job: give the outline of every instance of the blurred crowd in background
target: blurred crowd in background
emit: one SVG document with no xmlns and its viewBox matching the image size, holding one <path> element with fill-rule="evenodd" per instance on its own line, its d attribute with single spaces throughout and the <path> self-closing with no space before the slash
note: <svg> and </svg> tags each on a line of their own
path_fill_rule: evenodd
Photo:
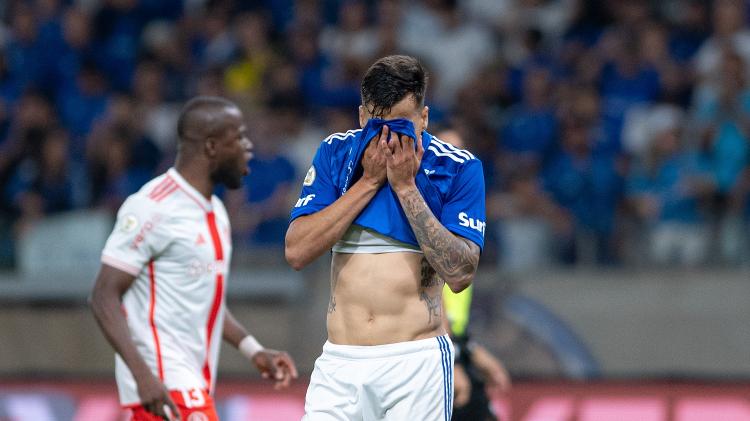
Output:
<svg viewBox="0 0 750 421">
<path fill-rule="evenodd" d="M 747 261 L 750 213 L 750 21 L 745 0 L 370 0 L 76 0 L 5 0 L 0 11 L 0 264 L 12 268 L 15 243 L 42 218 L 63 212 L 99 208 L 114 212 L 126 197 L 170 165 L 175 153 L 175 121 L 183 101 L 197 94 L 231 97 L 245 110 L 256 154 L 243 190 L 222 192 L 233 222 L 236 249 L 282 248 L 289 212 L 317 146 L 328 134 L 358 127 L 359 82 L 368 65 L 383 55 L 401 53 L 417 56 L 429 70 L 430 131 L 462 144 L 483 160 L 487 186 L 488 242 L 482 262 L 510 272 L 556 265 L 740 265 Z"/>
</svg>

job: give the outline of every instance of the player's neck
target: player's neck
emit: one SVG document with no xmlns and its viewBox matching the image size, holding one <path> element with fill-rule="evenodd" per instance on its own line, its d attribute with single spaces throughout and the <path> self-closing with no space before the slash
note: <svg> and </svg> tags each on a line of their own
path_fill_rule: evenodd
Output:
<svg viewBox="0 0 750 421">
<path fill-rule="evenodd" d="M 185 165 L 185 163 L 178 160 L 175 165 L 175 169 L 180 175 L 184 179 L 204 197 L 210 201 L 213 192 L 214 186 L 207 171 L 203 171 L 197 170 L 197 166 L 193 165 Z"/>
</svg>

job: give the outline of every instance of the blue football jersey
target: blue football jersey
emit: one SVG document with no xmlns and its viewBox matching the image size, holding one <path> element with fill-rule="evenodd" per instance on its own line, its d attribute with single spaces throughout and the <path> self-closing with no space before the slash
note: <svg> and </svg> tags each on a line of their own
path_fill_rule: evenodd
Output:
<svg viewBox="0 0 750 421">
<path fill-rule="evenodd" d="M 422 140 L 425 151 L 416 180 L 416 185 L 425 201 L 438 220 L 450 231 L 472 241 L 483 249 L 485 228 L 485 187 L 481 161 L 468 151 L 459 149 L 423 131 Z M 361 156 L 369 140 L 378 133 L 369 130 L 369 123 L 364 130 L 351 130 L 344 133 L 335 133 L 323 140 L 315 155 L 311 166 L 304 180 L 300 197 L 291 212 L 291 219 L 314 213 L 323 209 L 343 195 L 362 173 Z M 399 241 L 419 247 L 418 243 L 395 193 L 386 182 L 360 214 L 353 223 L 372 230 Z"/>
</svg>

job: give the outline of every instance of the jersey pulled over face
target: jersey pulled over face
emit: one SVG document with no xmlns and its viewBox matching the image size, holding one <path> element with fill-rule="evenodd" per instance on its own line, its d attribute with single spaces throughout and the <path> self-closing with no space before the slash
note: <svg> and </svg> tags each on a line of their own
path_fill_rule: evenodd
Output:
<svg viewBox="0 0 750 421">
<path fill-rule="evenodd" d="M 149 182 L 138 192 L 129 197 L 119 210 L 115 227 L 106 244 L 102 254 L 103 263 L 134 275 L 136 279 L 123 298 L 123 307 L 132 338 L 140 354 L 169 390 L 213 390 L 223 324 L 225 283 L 228 275 L 231 241 L 229 219 L 222 203 L 215 195 L 209 201 L 197 191 L 172 168 L 166 173 Z M 116 375 L 121 403 L 125 406 L 139 404 L 135 379 L 119 354 L 116 358 Z"/>
<path fill-rule="evenodd" d="M 423 131 L 421 135 L 425 151 L 416 180 L 417 187 L 435 216 L 448 230 L 472 241 L 482 248 L 484 244 L 485 222 L 485 194 L 482 162 L 468 151 L 456 148 Z M 370 139 L 362 139 L 362 130 L 351 130 L 345 133 L 337 133 L 330 136 L 321 143 L 303 183 L 301 194 L 291 213 L 292 219 L 322 210 L 341 196 L 346 190 L 347 176 L 352 170 L 347 166 L 348 162 L 361 162 L 361 157 L 353 159 L 349 157 L 350 151 Z M 379 191 L 353 223 L 404 243 L 419 246 L 394 192 L 387 183 Z"/>
</svg>

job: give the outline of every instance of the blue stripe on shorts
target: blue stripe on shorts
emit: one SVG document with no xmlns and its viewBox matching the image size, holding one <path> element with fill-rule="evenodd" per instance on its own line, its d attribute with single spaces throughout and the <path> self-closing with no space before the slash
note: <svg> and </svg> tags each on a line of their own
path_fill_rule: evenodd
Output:
<svg viewBox="0 0 750 421">
<path fill-rule="evenodd" d="M 449 389 L 450 383 L 450 372 L 449 374 L 450 366 L 449 367 L 450 361 L 448 358 L 450 352 L 444 337 L 439 336 L 435 338 L 438 340 L 441 353 L 441 363 L 443 371 L 444 407 L 444 417 L 445 421 L 450 421 L 450 411 L 449 409 L 450 401 L 449 401 L 451 393 Z"/>
</svg>

